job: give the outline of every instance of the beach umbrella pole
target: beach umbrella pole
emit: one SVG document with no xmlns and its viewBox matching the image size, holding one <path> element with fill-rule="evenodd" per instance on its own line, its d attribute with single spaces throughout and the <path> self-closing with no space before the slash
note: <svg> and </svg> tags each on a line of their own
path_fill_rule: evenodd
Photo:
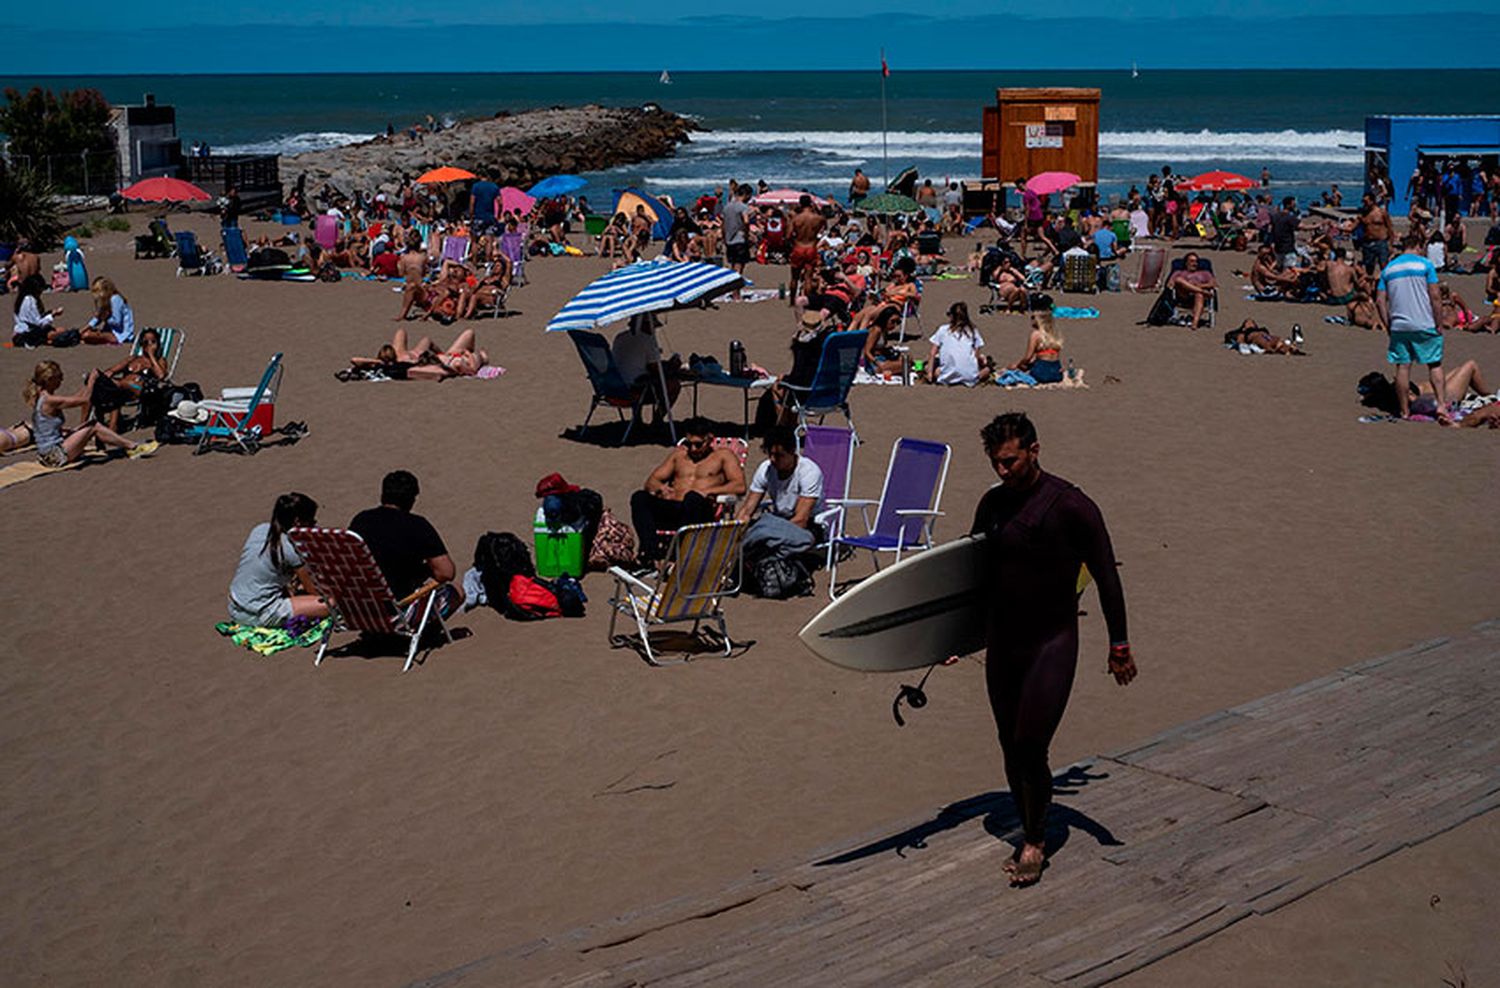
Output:
<svg viewBox="0 0 1500 988">
<path fill-rule="evenodd" d="M 677 439 L 675 428 L 675 422 L 672 412 L 672 404 L 667 386 L 664 369 L 664 361 L 660 359 L 656 362 L 660 387 L 660 398 L 666 411 L 672 445 L 676 447 Z"/>
</svg>

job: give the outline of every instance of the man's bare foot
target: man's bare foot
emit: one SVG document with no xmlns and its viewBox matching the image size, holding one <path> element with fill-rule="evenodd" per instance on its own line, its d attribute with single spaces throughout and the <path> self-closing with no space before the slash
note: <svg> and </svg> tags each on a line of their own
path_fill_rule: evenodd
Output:
<svg viewBox="0 0 1500 988">
<path fill-rule="evenodd" d="M 1044 848 L 1040 845 L 1025 843 L 1022 847 L 1018 855 L 1005 863 L 1004 869 L 1009 877 L 1011 887 L 1026 887 L 1038 882 L 1046 865 Z"/>
</svg>

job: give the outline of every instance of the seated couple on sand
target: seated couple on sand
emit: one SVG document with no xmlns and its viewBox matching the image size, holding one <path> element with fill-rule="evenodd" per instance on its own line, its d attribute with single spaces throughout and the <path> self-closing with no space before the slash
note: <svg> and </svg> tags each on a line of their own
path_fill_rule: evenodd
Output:
<svg viewBox="0 0 1500 988">
<path fill-rule="evenodd" d="M 422 337 L 409 347 L 405 327 L 396 330 L 390 343 L 382 346 L 375 357 L 350 357 L 351 368 L 336 373 L 341 381 L 378 375 L 395 380 L 426 380 L 439 381 L 457 377 L 475 376 L 489 364 L 489 354 L 483 349 L 477 348 L 475 331 L 469 329 L 463 330 L 446 350 L 441 349 L 427 336 Z"/>
</svg>

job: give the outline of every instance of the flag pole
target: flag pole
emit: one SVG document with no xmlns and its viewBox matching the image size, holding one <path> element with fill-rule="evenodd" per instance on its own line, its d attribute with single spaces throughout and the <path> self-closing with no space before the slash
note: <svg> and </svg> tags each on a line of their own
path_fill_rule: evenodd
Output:
<svg viewBox="0 0 1500 988">
<path fill-rule="evenodd" d="M 886 100 L 886 78 L 888 74 L 888 70 L 883 47 L 880 52 L 881 60 L 881 92 L 882 114 L 882 158 L 884 182 L 889 192 L 888 145 L 888 124 Z"/>
</svg>

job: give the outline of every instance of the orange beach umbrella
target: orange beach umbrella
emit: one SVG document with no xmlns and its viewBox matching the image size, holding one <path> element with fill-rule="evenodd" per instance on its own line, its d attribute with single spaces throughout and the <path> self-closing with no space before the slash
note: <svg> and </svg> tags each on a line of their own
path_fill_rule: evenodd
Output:
<svg viewBox="0 0 1500 988">
<path fill-rule="evenodd" d="M 469 171 L 451 166 L 443 166 L 424 173 L 416 180 L 417 184 L 444 184 L 462 180 L 468 180 L 477 178 L 477 176 Z"/>
</svg>

